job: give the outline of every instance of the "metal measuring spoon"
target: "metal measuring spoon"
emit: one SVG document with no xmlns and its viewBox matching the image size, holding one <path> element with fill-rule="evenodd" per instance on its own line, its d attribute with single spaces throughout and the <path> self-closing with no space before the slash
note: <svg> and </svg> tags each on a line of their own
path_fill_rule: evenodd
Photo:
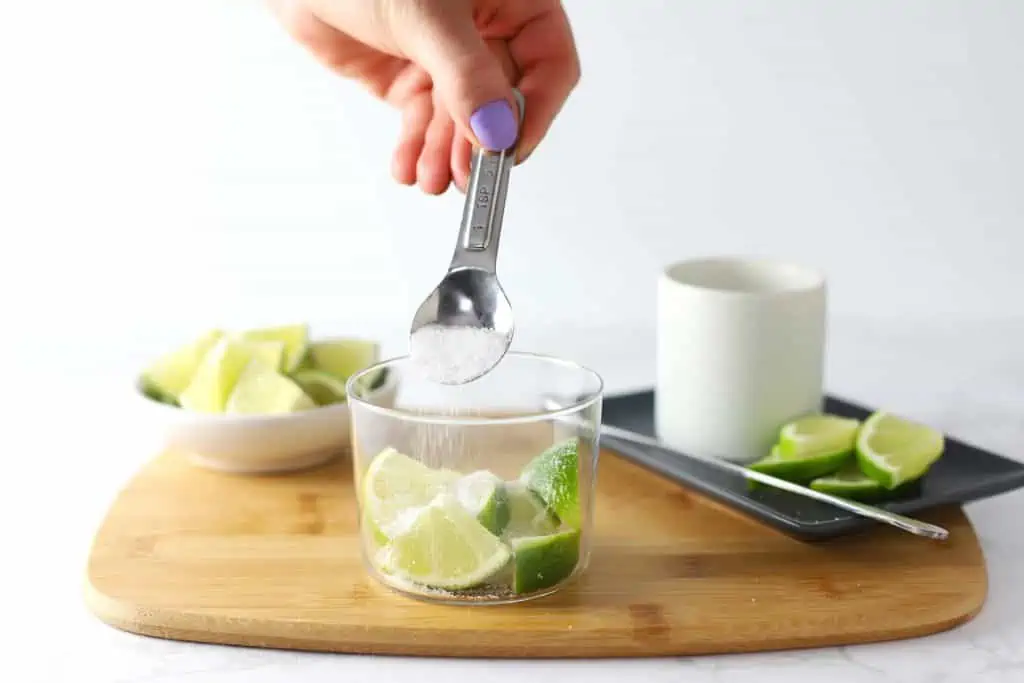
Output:
<svg viewBox="0 0 1024 683">
<path fill-rule="evenodd" d="M 410 346 L 413 359 L 434 380 L 444 384 L 461 384 L 475 380 L 487 373 L 503 358 L 513 340 L 514 326 L 511 305 L 495 273 L 509 174 L 515 163 L 515 146 L 505 151 L 493 152 L 478 148 L 474 150 L 461 225 L 453 257 L 446 275 L 415 312 L 410 331 Z M 521 125 L 525 109 L 525 100 L 517 89 L 513 89 Z"/>
</svg>

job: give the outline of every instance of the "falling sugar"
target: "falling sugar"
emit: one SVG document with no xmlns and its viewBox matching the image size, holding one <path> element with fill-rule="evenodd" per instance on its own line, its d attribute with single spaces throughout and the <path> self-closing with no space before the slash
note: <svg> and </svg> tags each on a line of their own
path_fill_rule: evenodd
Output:
<svg viewBox="0 0 1024 683">
<path fill-rule="evenodd" d="M 413 362 L 429 380 L 446 385 L 463 384 L 478 378 L 487 373 L 503 356 L 510 341 L 505 334 L 493 329 L 464 326 L 427 325 L 413 332 L 410 342 L 410 353 Z"/>
</svg>

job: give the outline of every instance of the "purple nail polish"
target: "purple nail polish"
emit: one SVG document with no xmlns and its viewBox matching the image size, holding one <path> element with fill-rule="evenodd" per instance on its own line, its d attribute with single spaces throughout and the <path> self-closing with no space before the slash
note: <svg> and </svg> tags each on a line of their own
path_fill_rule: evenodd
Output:
<svg viewBox="0 0 1024 683">
<path fill-rule="evenodd" d="M 514 110 L 506 100 L 502 99 L 490 102 L 479 107 L 470 117 L 470 125 L 474 133 L 482 145 L 489 150 L 498 151 L 510 148 L 516 141 L 518 134 L 518 124 Z"/>
</svg>

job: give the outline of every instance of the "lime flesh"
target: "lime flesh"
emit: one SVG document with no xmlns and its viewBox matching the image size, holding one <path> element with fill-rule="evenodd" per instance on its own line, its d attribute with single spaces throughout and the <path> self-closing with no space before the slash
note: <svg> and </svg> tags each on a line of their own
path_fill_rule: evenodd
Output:
<svg viewBox="0 0 1024 683">
<path fill-rule="evenodd" d="M 180 395 L 180 403 L 183 408 L 199 412 L 214 413 L 223 413 L 228 400 L 239 378 L 253 357 L 252 348 L 246 343 L 224 338 L 207 352 L 186 389 Z"/>
<path fill-rule="evenodd" d="M 419 510 L 406 529 L 395 535 L 379 554 L 384 571 L 406 581 L 437 589 L 456 590 L 471 588 L 485 583 L 507 565 L 511 557 L 510 549 L 460 505 L 452 495 L 441 494 L 435 501 Z"/>
<path fill-rule="evenodd" d="M 304 366 L 332 375 L 343 382 L 358 372 L 377 362 L 379 358 L 379 346 L 376 342 L 358 339 L 339 339 L 314 342 L 310 344 Z"/>
<path fill-rule="evenodd" d="M 445 470 L 435 470 L 392 448 L 386 448 L 377 455 L 370 464 L 363 478 L 361 486 L 364 521 L 378 542 L 385 542 L 404 529 L 418 513 L 419 509 L 433 501 L 438 495 L 448 490 L 459 478 L 459 474 Z"/>
<path fill-rule="evenodd" d="M 317 404 L 322 406 L 345 402 L 346 398 L 345 384 L 333 375 L 314 369 L 304 369 L 295 372 L 292 377 Z"/>
<path fill-rule="evenodd" d="M 552 446 L 536 457 L 525 466 L 519 479 L 540 496 L 557 515 L 562 522 L 573 528 L 579 528 L 581 519 L 578 478 L 578 443 L 575 438 Z"/>
<path fill-rule="evenodd" d="M 510 514 L 506 489 L 500 478 L 488 471 L 477 471 L 460 478 L 454 485 L 453 489 L 459 503 L 494 535 L 501 535 L 508 524 Z"/>
<path fill-rule="evenodd" d="M 257 359 L 253 359 L 248 364 L 235 385 L 226 406 L 226 412 L 234 414 L 271 414 L 290 413 L 312 408 L 316 405 L 310 397 L 304 393 L 300 386 L 265 363 Z"/>
<path fill-rule="evenodd" d="M 219 330 L 211 330 L 185 345 L 169 352 L 156 359 L 142 374 L 143 385 L 149 394 L 160 400 L 170 403 L 177 403 L 181 394 L 187 387 L 206 354 L 223 336 L 223 332 Z"/>
<path fill-rule="evenodd" d="M 242 332 L 241 339 L 248 341 L 263 341 L 280 342 L 285 346 L 285 356 L 280 369 L 286 373 L 290 373 L 298 369 L 306 355 L 309 341 L 309 329 L 307 324 L 296 324 L 254 329 Z"/>
<path fill-rule="evenodd" d="M 859 420 L 832 415 L 823 414 L 804 417 L 786 424 L 780 431 L 778 444 L 781 457 L 797 459 L 815 455 L 843 452 L 853 452 L 858 431 L 860 425 Z"/>
<path fill-rule="evenodd" d="M 888 490 L 892 490 L 923 477 L 944 452 L 944 438 L 941 433 L 927 426 L 880 411 L 870 416 L 861 430 L 857 440 L 857 460 L 861 470 Z"/>
<path fill-rule="evenodd" d="M 550 534 L 557 530 L 559 526 L 559 519 L 539 495 L 521 482 L 509 482 L 505 486 L 508 514 L 508 522 L 503 531 L 506 538 L 530 536 L 540 536 Z"/>
</svg>

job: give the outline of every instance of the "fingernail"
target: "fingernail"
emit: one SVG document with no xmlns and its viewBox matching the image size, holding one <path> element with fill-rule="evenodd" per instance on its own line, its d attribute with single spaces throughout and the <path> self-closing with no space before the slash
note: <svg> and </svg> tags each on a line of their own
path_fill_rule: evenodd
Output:
<svg viewBox="0 0 1024 683">
<path fill-rule="evenodd" d="M 518 133 L 518 125 L 515 113 L 509 103 L 503 99 L 499 99 L 485 104 L 478 108 L 470 117 L 470 125 L 474 133 L 482 145 L 489 150 L 498 151 L 510 148 L 516 141 Z"/>
</svg>

